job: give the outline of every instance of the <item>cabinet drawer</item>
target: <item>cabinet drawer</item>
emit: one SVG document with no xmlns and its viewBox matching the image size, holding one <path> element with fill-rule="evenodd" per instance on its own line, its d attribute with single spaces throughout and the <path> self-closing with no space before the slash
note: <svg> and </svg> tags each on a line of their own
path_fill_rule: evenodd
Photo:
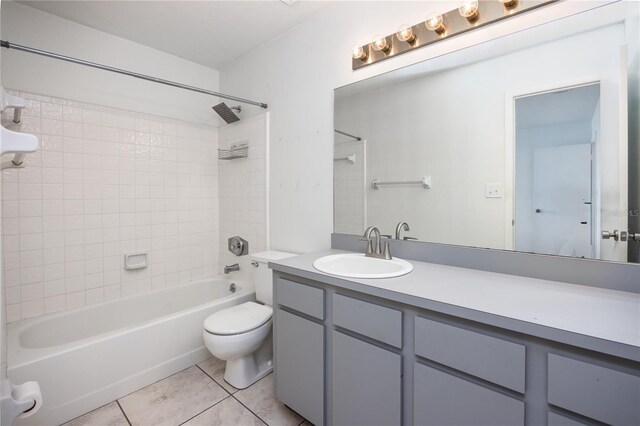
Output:
<svg viewBox="0 0 640 426">
<path fill-rule="evenodd" d="M 524 424 L 524 402 L 427 366 L 417 363 L 414 366 L 414 425 L 471 425 L 475 426 L 486 425 L 507 425 L 512 426 Z"/>
<path fill-rule="evenodd" d="M 402 409 L 401 394 L 402 359 L 400 355 L 354 338 L 334 330 L 332 334 L 332 390 L 330 394 L 332 401 L 332 424 L 353 426 L 360 425 L 399 425 L 401 421 L 401 413 Z"/>
<path fill-rule="evenodd" d="M 553 354 L 548 354 L 548 402 L 552 404 L 599 421 L 615 425 L 635 425 L 640 424 L 640 377 L 603 367 Z"/>
<path fill-rule="evenodd" d="M 430 320 L 424 318 L 416 317 L 415 324 L 415 353 L 420 356 L 518 392 L 524 393 L 525 387 L 525 346 L 464 329 Z"/>
<path fill-rule="evenodd" d="M 324 290 L 288 280 L 282 278 L 278 278 L 275 284 L 276 288 L 276 303 L 290 308 L 319 319 L 324 319 Z"/>
<path fill-rule="evenodd" d="M 338 294 L 333 295 L 333 323 L 336 325 L 398 348 L 402 348 L 402 312 L 398 310 L 385 307 Z"/>
</svg>

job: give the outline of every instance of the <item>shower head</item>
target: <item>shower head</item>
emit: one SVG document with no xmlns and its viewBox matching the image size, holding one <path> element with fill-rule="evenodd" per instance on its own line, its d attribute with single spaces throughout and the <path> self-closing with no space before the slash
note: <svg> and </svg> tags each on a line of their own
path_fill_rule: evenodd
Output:
<svg viewBox="0 0 640 426">
<path fill-rule="evenodd" d="M 236 122 L 240 120 L 238 116 L 232 111 L 234 109 L 241 113 L 241 106 L 233 107 L 229 107 L 223 102 L 212 107 L 217 114 L 228 124 Z"/>
</svg>

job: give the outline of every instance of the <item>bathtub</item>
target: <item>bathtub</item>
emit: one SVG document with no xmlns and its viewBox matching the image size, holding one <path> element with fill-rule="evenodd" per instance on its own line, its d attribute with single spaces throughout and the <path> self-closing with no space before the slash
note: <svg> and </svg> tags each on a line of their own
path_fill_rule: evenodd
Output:
<svg viewBox="0 0 640 426">
<path fill-rule="evenodd" d="M 7 376 L 16 384 L 34 380 L 39 382 L 43 396 L 43 406 L 36 415 L 17 421 L 16 425 L 58 425 L 210 357 L 202 338 L 203 322 L 208 315 L 221 309 L 255 299 L 252 286 L 236 282 L 236 293 L 230 293 L 231 280 L 214 278 L 95 305 L 18 322 L 8 325 L 8 337 L 9 347 Z"/>
</svg>

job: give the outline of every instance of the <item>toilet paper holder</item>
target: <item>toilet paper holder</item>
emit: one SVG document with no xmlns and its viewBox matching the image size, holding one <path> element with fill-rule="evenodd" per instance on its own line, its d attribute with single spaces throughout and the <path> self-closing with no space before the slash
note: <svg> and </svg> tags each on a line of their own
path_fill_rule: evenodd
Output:
<svg viewBox="0 0 640 426">
<path fill-rule="evenodd" d="M 0 409 L 1 413 L 0 424 L 3 426 L 8 426 L 12 425 L 17 417 L 28 417 L 38 411 L 42 404 L 42 399 L 39 386 L 37 382 L 27 382 L 21 385 L 14 385 L 8 380 L 0 380 Z M 20 395 L 26 392 L 29 396 L 23 399 Z M 38 395 L 33 397 L 30 395 Z"/>
</svg>

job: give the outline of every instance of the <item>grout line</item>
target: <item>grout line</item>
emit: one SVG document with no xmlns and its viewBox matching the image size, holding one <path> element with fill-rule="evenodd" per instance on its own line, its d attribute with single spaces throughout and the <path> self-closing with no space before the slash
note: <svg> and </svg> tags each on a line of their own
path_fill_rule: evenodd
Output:
<svg viewBox="0 0 640 426">
<path fill-rule="evenodd" d="M 230 397 L 232 395 L 229 395 L 227 396 L 221 400 L 206 408 L 200 412 L 189 418 L 183 422 L 179 424 L 179 426 L 183 425 L 196 417 L 197 417 L 206 411 L 210 409 L 224 401 Z"/>
<path fill-rule="evenodd" d="M 232 395 L 230 396 L 234 399 L 244 407 L 250 412 L 257 418 L 266 425 L 269 425 L 266 421 L 259 416 L 241 401 L 237 399 L 234 395 Z"/>
<path fill-rule="evenodd" d="M 240 391 L 242 390 L 238 389 L 235 393 L 230 393 L 211 376 L 204 371 L 200 366 L 196 364 L 196 365 L 199 369 L 203 371 L 203 373 L 209 377 L 217 384 L 225 390 L 229 395 L 230 396 L 244 407 L 263 423 L 267 425 L 269 424 L 259 416 L 247 406 L 235 397 L 234 394 Z M 257 383 L 264 378 L 264 377 L 257 382 L 255 383 Z M 248 387 L 254 386 L 252 385 Z"/>
<path fill-rule="evenodd" d="M 230 392 L 221 384 L 212 376 L 210 375 L 205 371 L 198 365 L 196 364 L 195 366 L 199 368 L 202 372 L 224 390 L 230 395 L 232 395 L 234 394 Z M 237 389 L 236 392 L 238 391 Z"/>
<path fill-rule="evenodd" d="M 192 367 L 188 367 L 184 369 L 183 369 L 172 374 L 166 377 L 160 379 L 141 388 L 135 390 L 115 400 L 123 399 L 135 393 L 160 382 L 171 377 L 176 375 Z"/>
<path fill-rule="evenodd" d="M 132 424 L 125 412 L 120 403 L 118 400 L 115 400 L 115 401 L 120 409 L 126 420 L 130 426 L 132 426 Z"/>
</svg>

